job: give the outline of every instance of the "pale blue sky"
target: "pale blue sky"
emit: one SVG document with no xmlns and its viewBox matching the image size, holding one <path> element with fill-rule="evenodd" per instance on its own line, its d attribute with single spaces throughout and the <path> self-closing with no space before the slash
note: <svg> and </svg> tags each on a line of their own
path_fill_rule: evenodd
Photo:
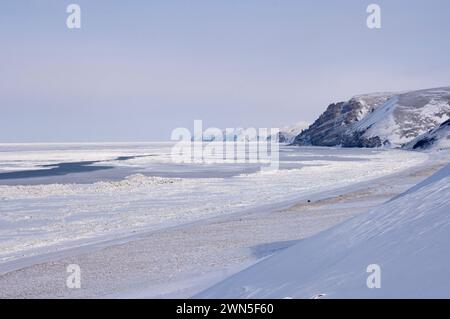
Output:
<svg viewBox="0 0 450 319">
<path fill-rule="evenodd" d="M 347 0 L 343 1 L 267 1 L 263 0 L 191 1 L 49 0 L 5 0 L 0 3 L 0 142 L 167 140 L 173 128 L 181 126 L 192 128 L 194 119 L 202 119 L 206 126 L 227 127 L 275 127 L 303 120 L 312 122 L 330 102 L 348 99 L 353 95 L 367 92 L 416 89 L 450 85 L 450 4 L 449 0 L 417 1 L 396 0 L 382 1 Z M 77 2 L 82 8 L 82 27 L 79 31 L 66 29 L 66 5 Z M 379 3 L 382 9 L 382 30 L 371 30 L 366 27 L 366 6 L 371 3 Z"/>
</svg>

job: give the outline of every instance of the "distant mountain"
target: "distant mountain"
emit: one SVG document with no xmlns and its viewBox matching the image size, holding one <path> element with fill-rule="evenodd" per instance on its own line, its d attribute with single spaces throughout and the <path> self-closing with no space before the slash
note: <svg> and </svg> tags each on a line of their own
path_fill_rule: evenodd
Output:
<svg viewBox="0 0 450 319">
<path fill-rule="evenodd" d="M 213 133 L 208 132 L 208 130 L 202 133 L 202 137 L 196 136 L 194 140 L 202 140 L 206 142 L 217 141 L 222 139 L 226 141 L 257 141 L 258 139 L 267 140 L 274 138 L 276 142 L 283 143 L 292 143 L 295 137 L 299 134 L 310 125 L 305 122 L 299 122 L 293 125 L 281 128 L 278 134 L 273 136 L 269 135 L 260 136 L 257 129 L 249 128 L 236 128 L 229 131 L 224 130 L 217 136 Z M 270 131 L 267 132 L 270 134 Z"/>
<path fill-rule="evenodd" d="M 283 143 L 292 143 L 297 135 L 298 135 L 304 130 L 308 128 L 310 124 L 306 122 L 301 121 L 291 126 L 284 127 L 280 129 L 280 131 L 278 135 L 278 142 Z"/>
<path fill-rule="evenodd" d="M 307 129 L 294 138 L 293 144 L 300 145 L 359 147 L 402 147 L 420 135 L 438 127 L 450 118 L 450 87 L 430 89 L 397 93 L 381 93 L 358 95 L 345 102 L 334 103 L 328 106 L 327 110 Z"/>
<path fill-rule="evenodd" d="M 206 142 L 215 141 L 258 141 L 258 132 L 249 128 L 233 128 L 235 129 L 222 130 L 224 131 L 211 132 L 207 130 L 203 132 L 201 137 L 196 137 L 196 140 L 202 140 Z"/>
</svg>

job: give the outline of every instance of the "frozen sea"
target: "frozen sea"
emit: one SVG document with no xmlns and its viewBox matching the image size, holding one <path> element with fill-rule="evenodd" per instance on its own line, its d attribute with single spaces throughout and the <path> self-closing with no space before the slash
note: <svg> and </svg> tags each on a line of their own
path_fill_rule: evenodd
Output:
<svg viewBox="0 0 450 319">
<path fill-rule="evenodd" d="M 88 144 L 0 144 L 0 265 L 11 261 L 112 239 L 126 237 L 134 234 L 177 226 L 214 217 L 260 209 L 268 209 L 296 201 L 318 192 L 330 190 L 381 177 L 418 165 L 426 161 L 428 155 L 421 153 L 393 150 L 351 149 L 280 146 L 280 170 L 262 171 L 259 164 L 240 163 L 212 164 L 176 164 L 170 158 L 172 143 L 92 143 Z"/>
</svg>

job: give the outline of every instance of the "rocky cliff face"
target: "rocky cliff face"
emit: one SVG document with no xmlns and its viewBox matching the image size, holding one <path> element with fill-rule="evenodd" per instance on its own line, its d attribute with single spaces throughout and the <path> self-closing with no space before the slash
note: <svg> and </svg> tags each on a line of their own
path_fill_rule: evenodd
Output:
<svg viewBox="0 0 450 319">
<path fill-rule="evenodd" d="M 379 139 L 370 138 L 366 139 L 362 136 L 363 132 L 347 132 L 352 124 L 358 122 L 388 100 L 392 95 L 388 93 L 386 94 L 379 94 L 356 96 L 346 102 L 342 102 L 330 104 L 326 110 L 308 129 L 304 131 L 295 138 L 294 144 L 301 145 L 332 146 L 341 145 L 347 147 L 369 147 L 380 146 L 381 142 Z"/>
<path fill-rule="evenodd" d="M 399 93 L 381 93 L 356 96 L 346 102 L 332 103 L 326 110 L 310 127 L 295 138 L 293 144 L 300 145 L 359 147 L 401 147 L 418 136 L 431 130 L 450 118 L 450 87 L 440 88 Z"/>
</svg>

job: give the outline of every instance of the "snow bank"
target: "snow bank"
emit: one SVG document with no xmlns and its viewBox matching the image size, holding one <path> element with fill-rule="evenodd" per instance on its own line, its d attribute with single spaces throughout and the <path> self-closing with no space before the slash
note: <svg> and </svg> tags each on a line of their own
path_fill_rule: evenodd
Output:
<svg viewBox="0 0 450 319">
<path fill-rule="evenodd" d="M 326 298 L 450 298 L 450 164 L 427 180 L 395 199 L 382 205 L 366 214 L 360 215 L 289 248 L 235 275 L 198 295 L 202 298 L 309 298 L 320 296 Z M 380 265 L 381 288 L 368 288 L 366 282 L 369 275 L 366 271 L 368 266 L 373 264 Z"/>
</svg>

